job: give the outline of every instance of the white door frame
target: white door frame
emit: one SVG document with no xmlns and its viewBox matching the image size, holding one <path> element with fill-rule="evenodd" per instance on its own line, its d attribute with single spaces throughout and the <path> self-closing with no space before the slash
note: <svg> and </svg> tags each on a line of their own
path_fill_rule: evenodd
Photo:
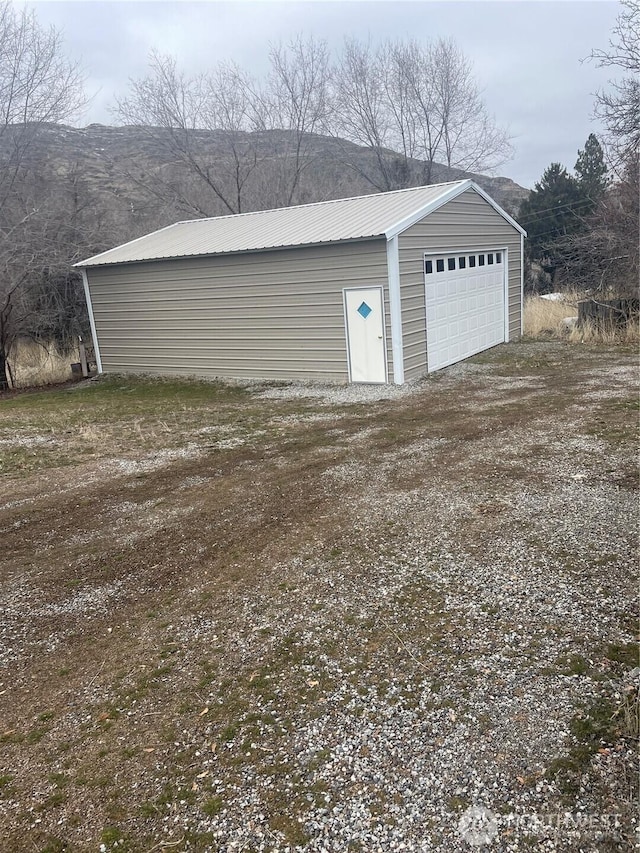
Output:
<svg viewBox="0 0 640 853">
<path fill-rule="evenodd" d="M 504 342 L 509 342 L 510 338 L 509 321 L 509 286 L 508 263 L 508 248 L 494 245 L 490 248 L 466 247 L 462 248 L 444 249 L 437 251 L 429 250 L 424 252 L 423 263 L 423 276 L 425 300 L 425 343 L 428 348 L 428 322 L 426 300 L 426 283 L 425 260 L 428 258 L 434 258 L 437 256 L 446 257 L 450 255 L 465 254 L 473 254 L 493 252 L 501 252 L 503 255 L 503 260 L 504 276 L 503 280 L 504 308 Z M 428 362 L 427 360 L 427 369 L 430 373 Z"/>
<path fill-rule="evenodd" d="M 345 340 L 347 355 L 347 360 L 349 383 L 352 383 L 351 354 L 347 314 L 347 292 L 366 291 L 376 290 L 380 291 L 382 315 L 383 348 L 384 360 L 385 383 L 388 383 L 388 362 L 387 351 L 386 328 L 386 320 L 384 296 L 384 287 L 377 285 L 366 286 L 348 287 L 342 289 L 343 303 L 343 313 L 345 333 Z"/>
</svg>

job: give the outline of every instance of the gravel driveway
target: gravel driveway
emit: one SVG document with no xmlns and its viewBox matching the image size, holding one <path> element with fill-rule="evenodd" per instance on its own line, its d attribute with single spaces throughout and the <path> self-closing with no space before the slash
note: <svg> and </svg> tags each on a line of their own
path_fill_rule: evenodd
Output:
<svg viewBox="0 0 640 853">
<path fill-rule="evenodd" d="M 637 362 L 629 352 L 564 345 L 525 343 L 502 346 L 405 389 L 316 386 L 169 386 L 114 377 L 73 389 L 5 399 L 0 410 L 0 460 L 4 465 L 0 643 L 2 736 L 0 832 L 6 852 L 287 851 L 632 850 L 634 835 L 634 687 L 637 676 Z"/>
</svg>

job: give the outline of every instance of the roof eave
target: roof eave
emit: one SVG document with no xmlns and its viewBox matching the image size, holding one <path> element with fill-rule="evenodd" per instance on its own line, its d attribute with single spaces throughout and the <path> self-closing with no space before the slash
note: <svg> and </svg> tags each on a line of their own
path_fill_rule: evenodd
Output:
<svg viewBox="0 0 640 853">
<path fill-rule="evenodd" d="M 103 265 L 93 263 L 97 259 L 103 256 L 120 250 L 125 247 L 139 242 L 142 240 L 159 233 L 175 227 L 181 223 L 173 223 L 150 233 L 126 242 L 110 249 L 73 264 L 71 268 L 85 268 L 92 266 Z M 109 262 L 101 262 L 105 264 Z"/>
<path fill-rule="evenodd" d="M 255 254 L 266 252 L 288 250 L 303 248 L 312 248 L 318 246 L 332 246 L 347 243 L 365 242 L 378 240 L 383 241 L 387 238 L 383 231 L 379 233 L 335 240 L 316 241 L 307 243 L 286 244 L 274 246 L 239 249 L 221 252 L 203 252 L 196 254 L 171 255 L 162 257 L 127 259 L 116 261 L 101 261 L 97 263 L 91 263 L 102 256 L 97 255 L 92 258 L 73 264 L 73 268 L 86 269 L 93 268 L 121 266 L 128 264 L 137 264 L 208 258 L 227 257 L 234 255 Z M 106 251 L 103 255 L 109 254 Z"/>
</svg>

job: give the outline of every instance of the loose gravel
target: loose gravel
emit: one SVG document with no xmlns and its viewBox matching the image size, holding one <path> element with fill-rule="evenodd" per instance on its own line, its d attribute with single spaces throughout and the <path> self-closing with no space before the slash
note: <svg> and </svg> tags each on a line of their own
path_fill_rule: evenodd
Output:
<svg viewBox="0 0 640 853">
<path fill-rule="evenodd" d="M 96 462 L 90 498 L 70 520 L 78 495 L 68 482 L 56 498 L 23 497 L 2 506 L 11 524 L 30 514 L 1 582 L 4 616 L 0 627 L 5 675 L 0 686 L 7 721 L 0 821 L 8 851 L 249 851 L 331 853 L 339 851 L 582 850 L 633 850 L 632 741 L 620 727 L 567 767 L 580 744 L 575 721 L 605 699 L 618 708 L 635 675 L 613 653 L 632 645 L 637 614 L 637 475 L 629 407 L 638 396 L 638 376 L 633 357 L 618 353 L 524 345 L 499 349 L 406 388 L 255 387 L 250 405 L 305 403 L 305 411 L 273 411 L 226 431 L 190 431 L 182 448 L 156 448 Z"/>
</svg>

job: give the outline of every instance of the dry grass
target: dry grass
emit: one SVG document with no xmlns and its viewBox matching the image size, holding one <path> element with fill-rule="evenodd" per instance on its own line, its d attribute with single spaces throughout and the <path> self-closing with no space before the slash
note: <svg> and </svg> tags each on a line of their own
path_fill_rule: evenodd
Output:
<svg viewBox="0 0 640 853">
<path fill-rule="evenodd" d="M 636 344 L 640 342 L 640 321 L 636 318 L 628 323 L 625 328 L 619 329 L 590 323 L 577 327 L 566 322 L 567 318 L 577 317 L 578 311 L 577 304 L 586 296 L 573 292 L 567 292 L 562 300 L 551 300 L 536 296 L 525 297 L 524 314 L 524 336 L 531 338 L 546 338 L 551 337 L 562 338 L 572 343 Z"/>
<path fill-rule="evenodd" d="M 577 317 L 577 303 L 581 297 L 577 294 L 567 293 L 563 301 L 557 301 L 545 299 L 539 296 L 529 296 L 525 298 L 524 311 L 524 336 L 535 338 L 546 336 L 566 336 L 566 327 L 562 324 L 566 317 Z"/>
<path fill-rule="evenodd" d="M 13 372 L 14 382 L 14 387 L 19 388 L 42 386 L 64 382 L 71 378 L 71 363 L 80 360 L 77 352 L 64 354 L 59 352 L 55 344 L 38 344 L 32 341 L 23 341 L 18 342 L 10 351 L 9 360 Z"/>
<path fill-rule="evenodd" d="M 640 318 L 632 318 L 624 328 L 603 327 L 593 323 L 584 324 L 580 327 L 571 329 L 567 339 L 573 343 L 595 343 L 636 345 L 640 343 Z"/>
</svg>

